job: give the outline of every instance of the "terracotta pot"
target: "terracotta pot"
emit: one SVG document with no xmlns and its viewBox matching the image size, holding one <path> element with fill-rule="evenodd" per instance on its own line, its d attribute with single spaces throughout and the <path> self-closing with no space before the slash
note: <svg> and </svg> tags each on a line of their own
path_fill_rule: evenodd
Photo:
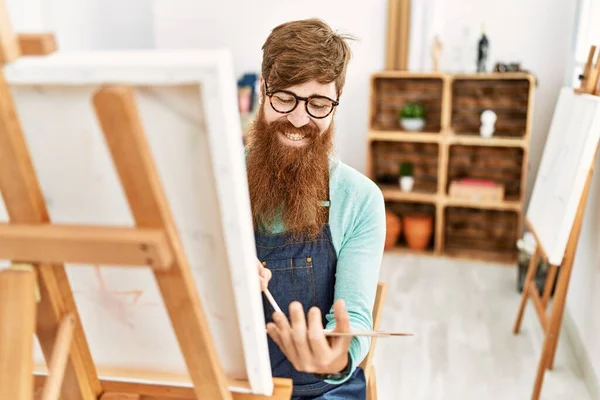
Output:
<svg viewBox="0 0 600 400">
<path fill-rule="evenodd" d="M 425 250 L 430 242 L 433 231 L 433 219 L 431 215 L 421 214 L 411 214 L 404 216 L 403 224 L 405 237 L 409 247 L 414 250 Z"/>
<path fill-rule="evenodd" d="M 394 213 L 392 211 L 386 210 L 386 231 L 385 248 L 386 250 L 395 247 L 401 232 L 402 228 L 402 223 L 400 218 Z"/>
</svg>

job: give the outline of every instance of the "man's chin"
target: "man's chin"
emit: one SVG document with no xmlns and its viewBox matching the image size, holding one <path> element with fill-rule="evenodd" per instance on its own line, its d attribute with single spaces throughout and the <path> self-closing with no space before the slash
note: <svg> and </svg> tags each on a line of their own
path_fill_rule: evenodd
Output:
<svg viewBox="0 0 600 400">
<path fill-rule="evenodd" d="M 307 136 L 299 140 L 295 140 L 291 138 L 289 138 L 285 135 L 282 133 L 280 131 L 277 135 L 280 142 L 285 145 L 291 147 L 303 147 L 309 144 L 310 140 Z"/>
</svg>

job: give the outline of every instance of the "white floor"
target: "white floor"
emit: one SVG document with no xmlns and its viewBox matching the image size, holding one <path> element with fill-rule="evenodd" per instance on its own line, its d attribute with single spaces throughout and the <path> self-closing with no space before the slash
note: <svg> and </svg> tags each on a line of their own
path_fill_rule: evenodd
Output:
<svg viewBox="0 0 600 400">
<path fill-rule="evenodd" d="M 520 298 L 516 288 L 516 268 L 451 259 L 394 254 L 385 254 L 380 280 L 389 284 L 380 329 L 414 332 L 416 336 L 407 338 L 383 338 L 378 341 L 374 358 L 380 400 L 513 399 L 530 399 L 542 342 L 541 330 L 533 308 L 528 305 L 521 333 L 515 336 L 511 333 Z M 554 370 L 546 372 L 541 399 L 558 399 L 581 400 L 590 398 L 564 333 L 560 338 Z"/>
</svg>

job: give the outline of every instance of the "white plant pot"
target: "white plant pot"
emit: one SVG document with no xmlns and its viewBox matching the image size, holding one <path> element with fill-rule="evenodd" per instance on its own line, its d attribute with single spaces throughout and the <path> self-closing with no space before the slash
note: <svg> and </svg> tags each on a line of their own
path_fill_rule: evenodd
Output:
<svg viewBox="0 0 600 400">
<path fill-rule="evenodd" d="M 408 192 L 412 191 L 414 184 L 414 178 L 411 176 L 400 177 L 400 186 L 402 190 L 403 191 Z"/>
<path fill-rule="evenodd" d="M 422 131 L 425 125 L 425 120 L 421 118 L 401 118 L 400 120 L 402 128 L 407 131 Z"/>
</svg>

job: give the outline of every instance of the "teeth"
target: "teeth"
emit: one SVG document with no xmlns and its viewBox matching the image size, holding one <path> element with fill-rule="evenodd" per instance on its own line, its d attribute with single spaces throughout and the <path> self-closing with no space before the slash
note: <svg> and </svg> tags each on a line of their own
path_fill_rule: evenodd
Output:
<svg viewBox="0 0 600 400">
<path fill-rule="evenodd" d="M 284 133 L 285 136 L 289 139 L 293 141 L 297 141 L 302 140 L 305 136 L 306 135 L 294 134 L 288 133 Z"/>
</svg>

